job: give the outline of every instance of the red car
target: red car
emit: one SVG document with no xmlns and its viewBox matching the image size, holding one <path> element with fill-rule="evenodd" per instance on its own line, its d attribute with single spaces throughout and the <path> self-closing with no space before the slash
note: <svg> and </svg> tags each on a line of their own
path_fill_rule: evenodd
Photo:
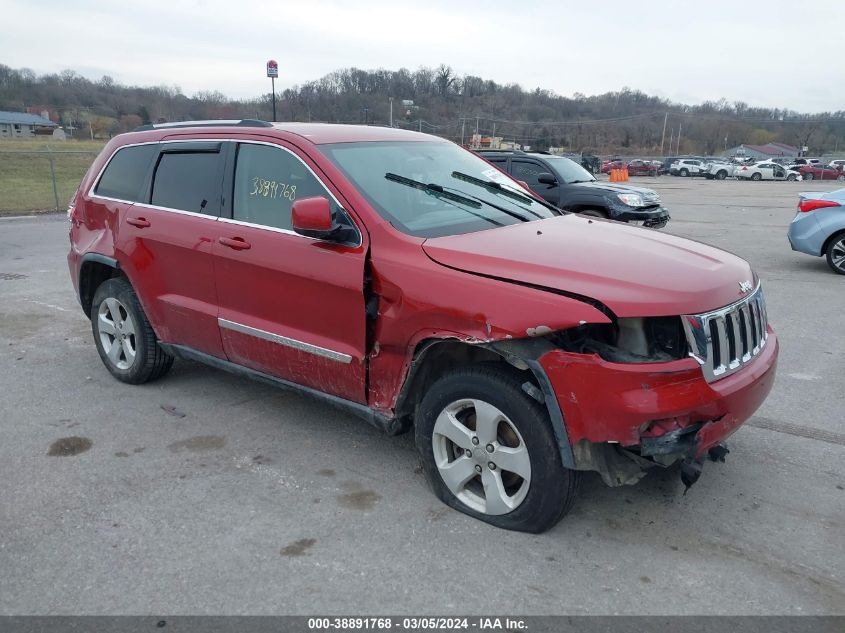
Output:
<svg viewBox="0 0 845 633">
<path fill-rule="evenodd" d="M 602 164 L 601 173 L 609 173 L 611 169 L 627 169 L 630 176 L 653 176 L 657 175 L 659 165 L 655 164 L 650 161 L 637 159 L 630 161 L 618 160 L 606 161 Z"/>
<path fill-rule="evenodd" d="M 775 378 L 778 341 L 768 322 L 760 280 L 743 259 L 714 248 L 663 233 L 563 212 L 535 197 L 483 159 L 443 139 L 408 131 L 365 126 L 240 121 L 152 126 L 113 138 L 91 166 L 69 208 L 70 274 L 103 364 L 116 379 L 137 385 L 163 376 L 178 356 L 323 398 L 393 435 L 413 429 L 427 478 L 440 499 L 458 510 L 503 528 L 539 532 L 553 526 L 572 505 L 581 471 L 597 470 L 609 485 L 634 484 L 647 468 L 680 462 L 683 482 L 694 483 L 706 458 L 723 459 L 723 442 L 763 403 Z"/>
<path fill-rule="evenodd" d="M 636 159 L 629 162 L 627 166 L 629 175 L 634 176 L 656 176 L 658 173 L 659 164 L 646 160 Z"/>
<path fill-rule="evenodd" d="M 797 169 L 801 173 L 803 180 L 834 180 L 845 181 L 845 172 L 841 166 L 836 167 L 816 165 L 805 165 Z"/>
</svg>

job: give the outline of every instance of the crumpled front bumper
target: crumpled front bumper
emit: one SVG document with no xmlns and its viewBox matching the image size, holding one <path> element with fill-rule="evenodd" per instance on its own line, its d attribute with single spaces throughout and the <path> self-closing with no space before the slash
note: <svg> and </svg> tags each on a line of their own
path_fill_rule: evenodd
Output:
<svg viewBox="0 0 845 633">
<path fill-rule="evenodd" d="M 550 351 L 539 358 L 561 410 L 568 442 L 573 448 L 580 443 L 615 444 L 636 454 L 666 465 L 666 459 L 660 460 L 660 438 L 664 439 L 663 455 L 683 454 L 690 459 L 701 460 L 711 448 L 718 446 L 755 412 L 770 392 L 775 378 L 779 343 L 771 327 L 767 344 L 756 359 L 738 372 L 708 384 L 697 362 L 692 358 L 665 363 L 625 364 L 608 362 L 595 355 L 576 354 L 560 350 Z M 579 464 L 579 450 L 574 450 L 575 467 L 593 471 L 587 464 Z M 673 434 L 682 442 L 673 448 Z"/>
</svg>

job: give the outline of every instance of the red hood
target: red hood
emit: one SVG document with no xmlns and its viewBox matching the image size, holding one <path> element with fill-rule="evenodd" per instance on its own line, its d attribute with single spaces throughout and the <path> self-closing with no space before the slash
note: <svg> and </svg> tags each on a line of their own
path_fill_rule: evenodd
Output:
<svg viewBox="0 0 845 633">
<path fill-rule="evenodd" d="M 618 316 L 664 316 L 702 313 L 731 304 L 744 296 L 738 283 L 748 281 L 755 283 L 753 273 L 748 263 L 734 255 L 707 245 L 653 230 L 628 226 L 620 223 L 589 219 L 575 215 L 564 216 L 461 235 L 429 239 L 424 242 L 423 249 L 435 262 L 463 271 L 582 295 L 603 302 Z"/>
</svg>

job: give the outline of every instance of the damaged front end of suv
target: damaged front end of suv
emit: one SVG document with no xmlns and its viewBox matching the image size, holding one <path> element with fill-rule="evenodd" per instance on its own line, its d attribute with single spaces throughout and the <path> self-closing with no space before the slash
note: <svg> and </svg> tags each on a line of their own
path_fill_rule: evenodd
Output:
<svg viewBox="0 0 845 633">
<path fill-rule="evenodd" d="M 541 336 L 521 341 L 501 341 L 488 344 L 513 364 L 521 363 L 532 370 L 544 387 L 543 398 L 556 425 L 563 463 L 574 469 L 597 471 L 609 486 L 636 484 L 650 467 L 667 467 L 679 462 L 683 483 L 688 487 L 698 479 L 705 457 L 722 462 L 728 451 L 724 441 L 759 407 L 772 387 L 776 370 L 777 340 L 767 321 L 762 289 L 758 286 L 753 293 L 732 305 L 705 314 L 673 316 L 618 318 L 610 314 L 610 323 L 596 324 L 586 323 L 563 331 L 545 332 Z"/>
</svg>

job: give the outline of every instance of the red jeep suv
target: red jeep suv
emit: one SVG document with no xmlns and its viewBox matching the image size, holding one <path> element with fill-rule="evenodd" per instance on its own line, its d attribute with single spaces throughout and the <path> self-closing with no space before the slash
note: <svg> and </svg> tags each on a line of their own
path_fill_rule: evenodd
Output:
<svg viewBox="0 0 845 633">
<path fill-rule="evenodd" d="M 778 343 L 768 323 L 760 281 L 744 260 L 715 248 L 648 229 L 566 213 L 542 201 L 480 157 L 444 139 L 408 131 L 373 127 L 243 120 L 155 125 L 113 138 L 94 162 L 70 205 L 70 273 L 104 365 L 119 380 L 138 384 L 163 376 L 177 356 L 315 395 L 345 408 L 392 435 L 413 429 L 427 477 L 439 499 L 454 508 L 502 528 L 538 532 L 552 527 L 571 507 L 581 471 L 597 471 L 610 486 L 635 483 L 649 467 L 677 464 L 687 486 L 696 481 L 705 458 L 721 459 L 727 451 L 722 442 L 750 417 L 766 397 L 774 381 Z"/>
</svg>

